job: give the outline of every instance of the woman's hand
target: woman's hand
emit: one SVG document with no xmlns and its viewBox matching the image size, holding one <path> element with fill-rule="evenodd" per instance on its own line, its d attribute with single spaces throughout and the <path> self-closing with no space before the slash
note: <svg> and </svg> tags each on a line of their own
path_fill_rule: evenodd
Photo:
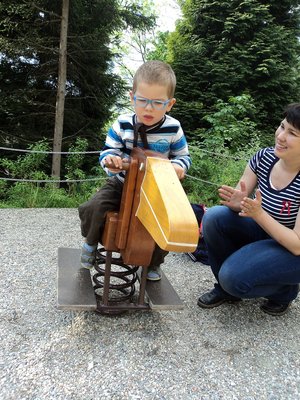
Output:
<svg viewBox="0 0 300 400">
<path fill-rule="evenodd" d="M 234 211 L 240 211 L 241 209 L 241 203 L 243 200 L 247 195 L 247 190 L 246 185 L 244 181 L 240 181 L 240 188 L 234 188 L 226 185 L 222 185 L 218 190 L 220 198 L 222 199 L 220 203 L 227 206 Z"/>
<path fill-rule="evenodd" d="M 243 217 L 245 216 L 255 219 L 263 212 L 262 205 L 262 198 L 260 190 L 256 190 L 256 197 L 255 199 L 251 199 L 247 197 L 244 198 L 241 202 L 241 212 L 238 214 Z"/>
</svg>

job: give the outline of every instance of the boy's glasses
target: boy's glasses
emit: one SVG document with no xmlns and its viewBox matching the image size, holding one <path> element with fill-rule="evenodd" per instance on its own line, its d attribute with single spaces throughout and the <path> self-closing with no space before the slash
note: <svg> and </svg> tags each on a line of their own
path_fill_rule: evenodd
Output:
<svg viewBox="0 0 300 400">
<path fill-rule="evenodd" d="M 154 109 L 159 110 L 164 109 L 171 100 L 172 99 L 165 100 L 167 101 L 155 100 L 151 100 L 146 98 L 134 96 L 133 98 L 135 106 L 142 108 L 146 108 L 146 107 L 149 103 Z"/>
</svg>

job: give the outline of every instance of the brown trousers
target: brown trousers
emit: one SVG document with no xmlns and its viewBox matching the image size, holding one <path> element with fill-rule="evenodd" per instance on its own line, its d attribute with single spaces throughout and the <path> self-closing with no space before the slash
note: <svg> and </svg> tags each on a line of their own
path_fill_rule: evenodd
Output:
<svg viewBox="0 0 300 400">
<path fill-rule="evenodd" d="M 91 245 L 101 242 L 102 235 L 104 230 L 107 212 L 112 211 L 119 211 L 120 207 L 123 187 L 123 185 L 116 176 L 108 179 L 106 183 L 101 188 L 91 199 L 79 206 L 79 215 L 81 222 L 81 230 L 82 236 L 86 238 L 87 243 Z M 153 254 L 150 266 L 158 266 L 164 262 L 164 259 L 168 252 L 163 250 L 156 244 Z"/>
</svg>

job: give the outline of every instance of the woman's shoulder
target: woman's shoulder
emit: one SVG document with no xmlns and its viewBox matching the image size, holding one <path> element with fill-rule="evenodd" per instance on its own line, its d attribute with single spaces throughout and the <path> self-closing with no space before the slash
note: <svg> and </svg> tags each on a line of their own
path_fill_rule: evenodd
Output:
<svg viewBox="0 0 300 400">
<path fill-rule="evenodd" d="M 274 158 L 276 157 L 274 151 L 274 147 L 267 147 L 259 150 L 254 154 L 253 158 L 260 160 L 266 156 L 267 157 Z"/>
<path fill-rule="evenodd" d="M 267 147 L 263 148 L 257 151 L 259 152 L 256 153 L 266 154 L 266 153 L 270 154 L 274 154 L 274 147 Z"/>
<path fill-rule="evenodd" d="M 256 171 L 259 166 L 265 168 L 267 164 L 268 165 L 272 164 L 276 158 L 273 147 L 267 147 L 259 150 L 255 153 L 249 161 L 250 168 L 254 171 Z"/>
</svg>

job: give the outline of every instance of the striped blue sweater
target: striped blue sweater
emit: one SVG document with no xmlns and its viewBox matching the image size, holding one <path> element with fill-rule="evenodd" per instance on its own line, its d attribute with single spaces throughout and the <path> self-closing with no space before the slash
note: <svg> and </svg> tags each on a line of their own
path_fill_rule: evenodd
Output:
<svg viewBox="0 0 300 400">
<path fill-rule="evenodd" d="M 249 165 L 252 171 L 257 175 L 258 181 L 258 188 L 260 189 L 262 196 L 262 206 L 265 211 L 280 223 L 292 229 L 294 227 L 300 205 L 300 173 L 298 173 L 294 179 L 284 188 L 280 190 L 273 188 L 270 181 L 270 174 L 274 165 L 279 159 L 274 153 L 274 148 L 264 148 L 259 151 L 253 156 L 249 162 Z"/>
<path fill-rule="evenodd" d="M 170 159 L 171 163 L 176 163 L 182 167 L 186 171 L 191 167 L 191 160 L 186 139 L 179 121 L 166 114 L 163 123 L 156 127 L 147 130 L 147 137 L 149 149 L 161 153 Z M 101 165 L 109 176 L 116 175 L 123 183 L 124 179 L 124 172 L 116 174 L 111 173 L 104 165 L 104 160 L 107 155 L 113 155 L 122 157 L 129 157 L 133 146 L 134 135 L 133 130 L 133 124 L 136 118 L 135 114 L 127 114 L 125 115 L 120 115 L 109 130 L 106 139 L 105 145 L 100 154 L 99 160 Z M 139 135 L 137 146 L 143 148 L 143 144 Z"/>
</svg>

